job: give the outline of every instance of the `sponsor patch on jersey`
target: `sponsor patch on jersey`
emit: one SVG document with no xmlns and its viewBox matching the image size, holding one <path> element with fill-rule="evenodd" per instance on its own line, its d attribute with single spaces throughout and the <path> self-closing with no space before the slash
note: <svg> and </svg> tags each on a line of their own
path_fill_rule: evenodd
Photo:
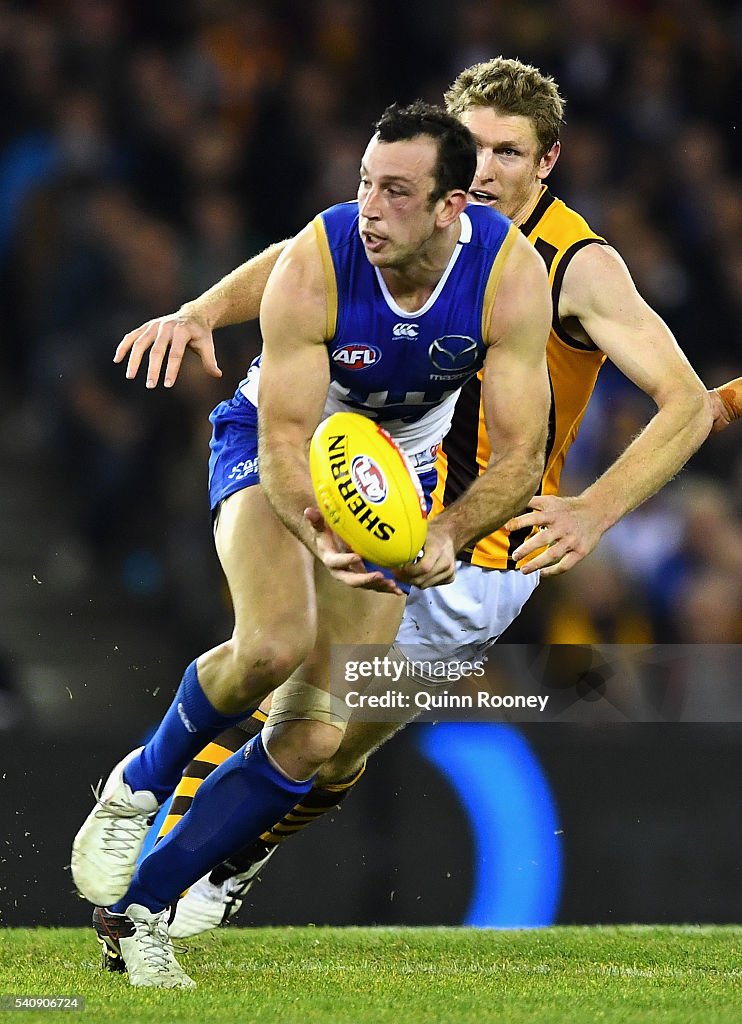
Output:
<svg viewBox="0 0 742 1024">
<path fill-rule="evenodd" d="M 479 358 L 476 340 L 468 336 L 456 335 L 448 335 L 437 339 L 430 345 L 429 356 L 434 367 L 443 372 L 459 375 L 469 372 L 476 366 Z"/>
<path fill-rule="evenodd" d="M 351 477 L 360 495 L 368 502 L 374 504 L 380 504 L 387 498 L 387 485 L 385 477 L 381 469 L 376 462 L 366 455 L 356 455 L 351 462 Z"/>
<path fill-rule="evenodd" d="M 340 347 L 333 352 L 332 357 L 334 362 L 350 370 L 360 370 L 368 368 L 376 364 L 382 357 L 381 349 L 373 345 L 360 343 L 350 343 Z"/>
</svg>

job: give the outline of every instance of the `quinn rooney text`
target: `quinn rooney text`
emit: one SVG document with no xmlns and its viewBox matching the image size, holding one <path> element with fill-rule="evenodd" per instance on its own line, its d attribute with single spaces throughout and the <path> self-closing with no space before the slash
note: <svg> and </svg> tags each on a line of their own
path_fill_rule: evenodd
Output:
<svg viewBox="0 0 742 1024">
<path fill-rule="evenodd" d="M 407 709 L 413 707 L 423 710 L 438 709 L 468 709 L 479 708 L 502 709 L 538 709 L 544 713 L 550 696 L 530 695 L 501 695 L 480 691 L 475 694 L 434 694 L 423 690 L 412 695 L 391 690 L 384 693 L 371 695 L 353 691 L 348 692 L 344 699 L 346 706 L 352 709 L 369 708 L 392 708 Z"/>
</svg>

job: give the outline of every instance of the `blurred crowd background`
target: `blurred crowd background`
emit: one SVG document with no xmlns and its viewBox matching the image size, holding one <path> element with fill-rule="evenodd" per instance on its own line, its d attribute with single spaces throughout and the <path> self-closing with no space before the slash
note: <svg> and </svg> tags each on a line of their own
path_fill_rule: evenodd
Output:
<svg viewBox="0 0 742 1024">
<path fill-rule="evenodd" d="M 322 208 L 356 193 L 358 161 L 374 120 L 390 101 L 437 100 L 463 66 L 500 53 L 521 58 L 554 75 L 568 101 L 562 156 L 548 184 L 621 251 L 644 297 L 665 319 L 709 387 L 742 373 L 739 331 L 742 308 L 742 124 L 742 6 L 710 0 L 457 0 L 315 0 L 72 0 L 68 3 L 0 0 L 0 398 L 0 464 L 6 483 L 0 503 L 4 579 L 1 622 L 0 717 L 11 726 L 28 702 L 46 722 L 85 719 L 75 684 L 93 687 L 91 664 L 113 684 L 133 669 L 150 673 L 152 693 L 172 690 L 187 659 L 224 638 L 232 623 L 210 537 L 206 487 L 210 409 L 231 392 L 260 344 L 255 326 L 229 328 L 216 337 L 223 379 L 215 382 L 188 361 L 175 390 L 150 392 L 111 361 L 122 335 L 147 319 L 172 311 L 268 243 L 290 235 Z M 542 586 L 508 637 L 514 641 L 571 643 L 742 642 L 742 427 L 709 440 L 681 477 L 609 533 L 594 554 L 569 575 Z M 575 494 L 622 450 L 652 413 L 651 404 L 607 364 L 569 463 L 563 491 Z"/>
</svg>

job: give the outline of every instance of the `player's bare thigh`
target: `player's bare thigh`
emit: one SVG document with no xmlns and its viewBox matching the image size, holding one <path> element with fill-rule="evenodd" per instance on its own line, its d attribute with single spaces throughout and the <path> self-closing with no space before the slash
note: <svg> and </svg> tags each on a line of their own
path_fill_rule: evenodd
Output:
<svg viewBox="0 0 742 1024">
<path fill-rule="evenodd" d="M 237 712 L 249 703 L 254 704 L 290 675 L 311 650 L 315 640 L 316 614 L 312 556 L 278 519 L 259 486 L 252 486 L 232 494 L 220 504 L 215 533 L 216 549 L 228 584 L 235 617 L 234 631 L 230 640 L 201 656 L 198 662 L 199 678 L 206 694 L 221 709 L 232 708 Z"/>
<path fill-rule="evenodd" d="M 318 561 L 315 565 L 315 582 L 318 612 L 318 642 L 324 642 L 328 650 L 335 645 L 378 645 L 389 648 L 394 641 L 400 625 L 405 605 L 405 597 L 361 588 L 353 588 L 335 580 Z"/>
<path fill-rule="evenodd" d="M 306 777 L 318 769 L 323 762 L 334 755 L 341 743 L 350 709 L 343 710 L 344 687 L 337 649 L 341 644 L 354 659 L 385 653 L 395 639 L 404 607 L 404 597 L 355 588 L 336 582 L 318 562 L 315 569 L 318 615 L 317 640 L 312 652 L 294 677 L 304 688 L 309 687 L 321 692 L 317 697 L 317 707 L 324 708 L 322 693 L 327 695 L 328 715 L 323 711 L 311 718 L 304 717 L 307 709 L 297 704 L 294 719 L 291 704 L 284 703 L 278 718 L 274 713 L 269 717 L 270 751 L 287 773 L 297 778 Z M 334 663 L 336 671 L 331 672 Z"/>
</svg>

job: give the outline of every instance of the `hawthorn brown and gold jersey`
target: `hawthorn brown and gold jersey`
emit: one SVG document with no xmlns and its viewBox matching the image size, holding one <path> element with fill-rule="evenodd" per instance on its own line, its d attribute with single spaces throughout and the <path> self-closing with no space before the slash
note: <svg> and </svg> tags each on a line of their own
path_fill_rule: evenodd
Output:
<svg viewBox="0 0 742 1024">
<path fill-rule="evenodd" d="M 595 242 L 604 244 L 604 239 L 593 232 L 583 218 L 542 186 L 534 206 L 519 228 L 543 258 L 547 268 L 552 295 L 553 319 L 547 346 L 547 358 L 551 389 L 551 401 L 545 470 L 538 494 L 557 494 L 566 454 L 575 437 L 606 356 L 599 349 L 572 338 L 560 321 L 558 313 L 559 299 L 565 272 L 573 255 L 586 245 Z M 432 516 L 455 500 L 487 467 L 490 454 L 481 397 L 482 372 L 465 385 L 456 405 L 451 429 L 445 438 L 437 459 L 438 484 L 434 493 Z M 497 569 L 516 568 L 511 555 L 531 531 L 526 530 L 509 535 L 500 529 L 460 554 L 461 559 L 483 567 Z"/>
</svg>

